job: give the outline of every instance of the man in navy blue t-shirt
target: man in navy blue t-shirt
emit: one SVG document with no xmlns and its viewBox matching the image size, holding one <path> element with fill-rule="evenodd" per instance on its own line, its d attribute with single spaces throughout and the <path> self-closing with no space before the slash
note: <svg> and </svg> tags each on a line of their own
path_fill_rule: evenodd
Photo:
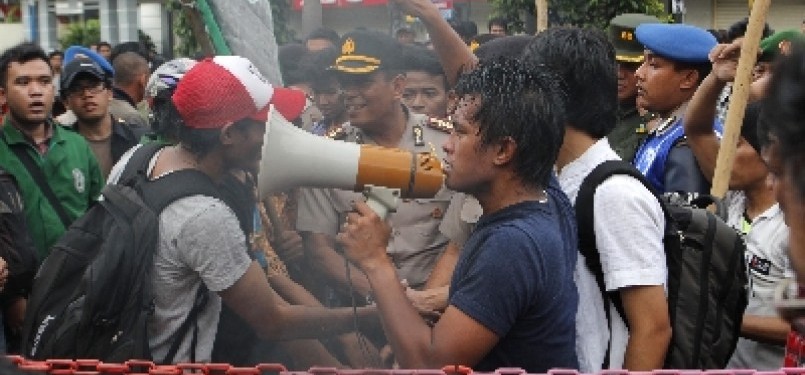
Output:
<svg viewBox="0 0 805 375">
<path fill-rule="evenodd" d="M 570 204 L 551 176 L 563 135 L 564 116 L 561 91 L 555 78 L 546 72 L 531 70 L 510 59 L 482 63 L 476 70 L 463 74 L 455 88 L 457 101 L 452 111 L 454 130 L 443 148 L 447 155 L 445 170 L 447 188 L 471 194 L 480 202 L 484 212 L 474 232 L 462 250 L 450 287 L 449 306 L 436 324 L 431 328 L 420 317 L 405 295 L 386 252 L 390 229 L 366 204 L 359 202 L 338 237 L 348 257 L 366 273 L 375 296 L 385 333 L 402 368 L 438 368 L 451 364 L 466 364 L 481 372 L 503 367 L 520 367 L 531 373 L 543 373 L 552 368 L 578 368 L 575 350 L 575 319 L 578 297 L 573 278 L 577 250 L 575 222 Z"/>
</svg>

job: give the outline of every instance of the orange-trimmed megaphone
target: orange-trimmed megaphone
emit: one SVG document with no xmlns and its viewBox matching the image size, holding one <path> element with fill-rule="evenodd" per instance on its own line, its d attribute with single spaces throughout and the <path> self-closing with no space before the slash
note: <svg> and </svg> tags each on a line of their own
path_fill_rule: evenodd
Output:
<svg viewBox="0 0 805 375">
<path fill-rule="evenodd" d="M 295 187 L 335 188 L 362 192 L 369 186 L 399 189 L 399 198 L 432 198 L 443 186 L 443 170 L 438 156 L 432 153 L 414 153 L 403 150 L 344 142 L 314 135 L 294 126 L 272 109 L 265 134 L 258 180 L 258 188 L 261 196 Z"/>
</svg>

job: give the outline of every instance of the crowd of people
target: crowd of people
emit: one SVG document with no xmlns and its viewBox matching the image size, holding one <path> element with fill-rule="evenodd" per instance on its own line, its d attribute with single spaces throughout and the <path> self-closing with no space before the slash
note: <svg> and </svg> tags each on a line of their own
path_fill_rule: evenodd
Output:
<svg viewBox="0 0 805 375">
<path fill-rule="evenodd" d="M 154 182 L 181 171 L 199 171 L 217 196 L 194 195 L 178 199 L 158 212 L 159 236 L 151 273 L 154 310 L 148 321 L 148 345 L 155 362 L 223 362 L 241 365 L 278 361 L 302 370 L 316 365 L 344 368 L 435 368 L 458 363 L 482 372 L 510 366 L 541 374 L 552 368 L 572 368 L 588 373 L 609 369 L 644 371 L 662 368 L 673 334 L 668 298 L 668 271 L 663 240 L 669 223 L 655 192 L 709 193 L 748 19 L 739 20 L 725 33 L 714 33 L 691 25 L 663 23 L 649 15 L 627 14 L 614 17 L 607 30 L 556 26 L 534 35 L 509 35 L 505 19 L 490 20 L 488 36 L 467 37 L 464 26 L 444 20 L 437 7 L 427 0 L 395 0 L 404 12 L 420 19 L 427 30 L 429 43 L 415 43 L 413 29 L 402 29 L 393 36 L 360 28 L 340 36 L 332 30 L 317 29 L 303 43 L 280 46 L 278 66 L 286 87 L 274 86 L 243 56 L 182 57 L 161 64 L 135 44 L 84 46 L 48 54 L 34 43 L 22 43 L 0 54 L 0 102 L 6 109 L 0 130 L 0 303 L 4 333 L 0 345 L 7 353 L 22 353 L 20 335 L 36 269 L 70 225 L 96 203 L 105 184 L 120 184 L 128 165 L 145 159 L 147 179 Z M 792 365 L 785 346 L 805 334 L 796 314 L 779 317 L 773 297 L 782 282 L 805 279 L 805 152 L 805 35 L 799 30 L 773 31 L 766 25 L 726 195 L 727 223 L 745 240 L 748 302 L 729 368 L 770 370 Z M 255 192 L 267 120 L 278 114 L 305 131 L 332 140 L 435 153 L 443 162 L 445 185 L 430 199 L 404 199 L 386 219 L 379 217 L 356 191 L 302 187 L 264 197 Z M 574 210 L 584 181 L 599 166 L 614 159 L 631 162 L 651 187 L 628 175 L 610 176 L 594 190 L 593 228 L 581 228 Z M 579 232 L 592 230 L 600 261 L 601 282 L 579 249 Z M 180 327 L 193 318 L 193 335 Z M 199 295 L 207 302 L 197 310 Z"/>
</svg>

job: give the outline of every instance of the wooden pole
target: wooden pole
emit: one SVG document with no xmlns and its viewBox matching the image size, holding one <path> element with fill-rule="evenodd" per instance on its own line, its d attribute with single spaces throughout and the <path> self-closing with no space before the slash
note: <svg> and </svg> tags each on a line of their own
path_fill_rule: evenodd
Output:
<svg viewBox="0 0 805 375">
<path fill-rule="evenodd" d="M 548 25 L 548 0 L 535 0 L 535 6 L 536 10 L 537 22 L 536 28 L 538 33 L 547 29 Z"/>
<path fill-rule="evenodd" d="M 730 176 L 732 171 L 736 150 L 748 97 L 750 85 L 752 81 L 752 71 L 757 59 L 758 48 L 771 0 L 754 0 L 749 20 L 747 31 L 744 38 L 736 74 L 730 98 L 726 121 L 716 164 L 711 191 L 712 196 L 723 198 L 728 189 Z"/>
</svg>

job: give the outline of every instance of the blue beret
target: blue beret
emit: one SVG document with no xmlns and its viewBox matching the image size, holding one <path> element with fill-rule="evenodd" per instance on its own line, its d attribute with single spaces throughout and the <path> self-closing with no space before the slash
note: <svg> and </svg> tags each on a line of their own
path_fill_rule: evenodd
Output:
<svg viewBox="0 0 805 375">
<path fill-rule="evenodd" d="M 703 63 L 709 61 L 708 55 L 712 48 L 717 45 L 717 41 L 713 35 L 701 28 L 683 24 L 641 24 L 636 29 L 635 33 L 638 40 L 645 48 L 662 57 L 675 61 L 687 63 Z"/>
<path fill-rule="evenodd" d="M 104 57 L 88 48 L 77 45 L 73 45 L 66 50 L 63 62 L 63 67 L 70 63 L 78 54 L 83 55 L 92 60 L 101 67 L 101 68 L 108 77 L 114 77 L 114 70 L 112 66 Z"/>
</svg>

